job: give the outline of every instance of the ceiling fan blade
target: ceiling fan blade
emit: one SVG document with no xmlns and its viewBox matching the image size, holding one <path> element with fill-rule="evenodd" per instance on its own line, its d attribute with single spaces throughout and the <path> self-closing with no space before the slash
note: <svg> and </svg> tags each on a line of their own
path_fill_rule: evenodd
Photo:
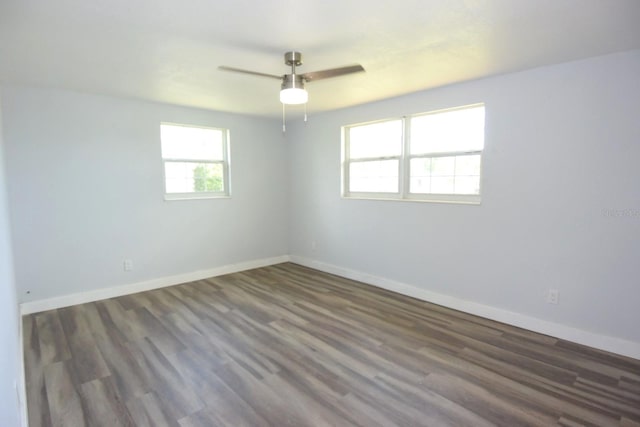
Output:
<svg viewBox="0 0 640 427">
<path fill-rule="evenodd" d="M 282 80 L 283 76 L 264 73 L 247 70 L 232 67 L 224 66 L 219 66 L 218 69 L 223 71 L 227 71 L 241 73 L 258 76 L 265 77 L 274 78 L 280 80 Z"/>
<path fill-rule="evenodd" d="M 343 67 L 324 70 L 306 73 L 302 74 L 303 79 L 306 81 L 314 81 L 322 79 L 331 78 L 353 73 L 361 72 L 366 71 L 361 65 L 357 64 L 355 65 L 347 66 Z"/>
</svg>

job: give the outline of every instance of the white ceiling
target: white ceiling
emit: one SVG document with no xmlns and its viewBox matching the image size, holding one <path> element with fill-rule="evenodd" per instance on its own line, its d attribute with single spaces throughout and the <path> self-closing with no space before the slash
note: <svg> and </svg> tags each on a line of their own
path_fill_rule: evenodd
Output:
<svg viewBox="0 0 640 427">
<path fill-rule="evenodd" d="M 309 83 L 309 112 L 330 110 L 471 79 L 626 50 L 640 49 L 640 0 L 199 0 L 0 0 L 0 78 L 3 82 L 62 88 L 262 116 L 280 116 L 279 84 L 276 80 L 217 71 L 220 64 L 275 74 L 287 73 L 282 54 L 289 49 L 303 52 L 305 62 L 299 73 L 358 63 L 362 64 L 368 72 Z"/>
</svg>

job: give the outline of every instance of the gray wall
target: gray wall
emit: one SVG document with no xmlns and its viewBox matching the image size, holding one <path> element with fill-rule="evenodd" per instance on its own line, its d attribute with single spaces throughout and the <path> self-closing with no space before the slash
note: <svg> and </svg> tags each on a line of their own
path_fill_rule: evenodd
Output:
<svg viewBox="0 0 640 427">
<path fill-rule="evenodd" d="M 19 407 L 16 390 L 14 384 L 21 384 L 21 365 L 19 361 L 18 316 L 11 245 L 11 236 L 9 216 L 6 193 L 5 166 L 2 117 L 0 109 L 0 349 L 0 399 L 0 425 L 8 427 L 19 425 Z"/>
<path fill-rule="evenodd" d="M 287 157 L 285 141 L 277 121 L 130 100 L 53 90 L 6 87 L 3 99 L 9 197 L 13 223 L 15 267 L 19 301 L 25 302 L 198 271 L 236 263 L 288 254 Z M 230 128 L 232 198 L 182 201 L 163 201 L 163 177 L 159 138 L 160 121 Z M 133 260 L 134 271 L 123 272 L 124 258 Z"/>
<path fill-rule="evenodd" d="M 442 294 L 594 333 L 640 343 L 639 315 L 640 239 L 640 120 L 638 104 L 640 97 L 640 50 L 474 81 L 310 117 L 309 124 L 292 123 L 289 127 L 291 176 L 291 216 L 290 251 L 292 255 L 388 279 Z M 483 161 L 483 193 L 481 206 L 385 201 L 347 200 L 340 198 L 340 126 L 348 124 L 480 102 L 486 103 L 486 143 Z M 560 305 L 545 304 L 544 295 L 548 288 L 560 289 Z"/>
</svg>

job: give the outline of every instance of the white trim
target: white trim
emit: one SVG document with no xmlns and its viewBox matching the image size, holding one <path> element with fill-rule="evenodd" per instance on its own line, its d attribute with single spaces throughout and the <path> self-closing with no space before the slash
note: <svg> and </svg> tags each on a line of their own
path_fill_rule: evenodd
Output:
<svg viewBox="0 0 640 427">
<path fill-rule="evenodd" d="M 290 261 L 290 257 L 286 255 L 281 256 L 248 261 L 217 267 L 210 269 L 152 279 L 151 280 L 84 292 L 77 293 L 35 301 L 27 302 L 20 304 L 20 314 L 25 315 L 53 309 L 131 294 L 204 279 L 208 278 L 286 262 Z"/>
<path fill-rule="evenodd" d="M 480 204 L 482 191 L 482 165 L 478 178 L 479 190 L 478 194 L 461 194 L 423 193 L 411 192 L 411 161 L 415 159 L 429 159 L 447 157 L 457 158 L 462 156 L 479 155 L 481 164 L 484 150 L 484 122 L 483 126 L 483 147 L 460 151 L 442 152 L 429 152 L 417 154 L 411 154 L 412 121 L 417 118 L 465 110 L 482 108 L 483 120 L 485 116 L 485 103 L 477 103 L 469 105 L 450 108 L 399 117 L 341 126 L 341 198 L 346 199 L 361 199 L 387 201 L 417 201 L 431 203 Z M 401 122 L 401 141 L 400 154 L 374 157 L 364 157 L 352 158 L 350 154 L 351 136 L 351 130 L 364 126 L 369 126 L 392 122 Z M 398 159 L 398 186 L 397 191 L 390 192 L 370 191 L 351 191 L 350 165 L 357 163 L 365 163 L 386 161 Z M 458 176 L 454 170 L 454 178 Z"/>
<path fill-rule="evenodd" d="M 551 322 L 522 314 L 491 306 L 486 305 L 431 291 L 411 285 L 322 262 L 299 256 L 290 256 L 290 261 L 297 264 L 365 283 L 411 297 L 507 324 L 543 334 L 640 360 L 640 343 L 591 332 L 558 323 Z"/>
<path fill-rule="evenodd" d="M 193 192 L 191 193 L 167 193 L 163 196 L 165 201 L 188 200 L 218 199 L 230 199 L 231 196 L 223 192 Z"/>
<path fill-rule="evenodd" d="M 166 122 L 160 122 L 160 134 L 159 136 L 162 164 L 165 200 L 183 200 L 198 199 L 221 198 L 229 198 L 231 194 L 230 173 L 230 130 L 226 128 L 221 128 L 198 125 L 185 124 Z M 176 158 L 164 157 L 162 139 L 162 130 L 163 126 L 172 127 L 183 127 L 189 129 L 202 129 L 220 131 L 221 135 L 222 153 L 222 159 L 212 159 Z M 166 163 L 195 163 L 199 164 L 203 163 L 218 164 L 222 164 L 223 174 L 223 191 L 216 192 L 212 191 L 188 192 L 184 192 L 176 193 L 167 191 Z"/>
<path fill-rule="evenodd" d="M 640 343 L 600 334 L 494 307 L 427 290 L 411 285 L 299 256 L 282 255 L 282 256 L 249 261 L 193 272 L 153 279 L 147 281 L 35 301 L 20 304 L 20 351 L 23 351 L 22 315 L 120 296 L 174 285 L 286 262 L 290 262 L 375 286 L 425 301 L 547 335 L 640 360 Z M 21 386 L 23 423 L 26 419 L 26 393 L 23 379 Z"/>
<path fill-rule="evenodd" d="M 387 193 L 392 196 L 385 195 L 382 193 L 352 193 L 348 195 L 342 195 L 342 200 L 361 200 L 384 201 L 412 202 L 427 203 L 459 204 L 474 205 L 481 205 L 481 195 L 450 195 L 428 194 L 422 194 L 419 196 L 428 196 L 428 198 L 420 197 L 413 195 L 403 198 L 393 197 L 393 193 Z"/>
<path fill-rule="evenodd" d="M 26 381 L 26 371 L 24 361 L 24 347 L 23 324 L 23 316 L 19 315 L 18 323 L 19 327 L 19 364 L 20 374 L 17 381 L 17 391 L 19 395 L 20 426 L 25 427 L 29 427 L 27 404 Z"/>
</svg>

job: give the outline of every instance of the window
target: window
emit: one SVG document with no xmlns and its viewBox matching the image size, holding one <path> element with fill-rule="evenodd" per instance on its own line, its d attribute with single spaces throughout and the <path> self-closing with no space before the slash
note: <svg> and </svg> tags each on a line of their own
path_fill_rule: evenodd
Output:
<svg viewBox="0 0 640 427">
<path fill-rule="evenodd" d="M 402 151 L 402 120 L 392 120 L 350 128 L 349 161 L 350 192 L 357 192 L 397 193 L 399 189 L 399 177 L 398 173 Z"/>
<path fill-rule="evenodd" d="M 160 127 L 162 156 L 164 165 L 165 189 L 165 200 L 222 197 L 229 196 L 228 130 L 224 129 L 200 127 L 175 124 L 162 123 Z"/>
<path fill-rule="evenodd" d="M 482 151 L 484 147 L 484 104 L 464 107 L 365 124 L 347 126 L 343 127 L 343 196 L 358 198 L 414 200 L 473 203 L 480 203 L 481 163 Z"/>
</svg>

